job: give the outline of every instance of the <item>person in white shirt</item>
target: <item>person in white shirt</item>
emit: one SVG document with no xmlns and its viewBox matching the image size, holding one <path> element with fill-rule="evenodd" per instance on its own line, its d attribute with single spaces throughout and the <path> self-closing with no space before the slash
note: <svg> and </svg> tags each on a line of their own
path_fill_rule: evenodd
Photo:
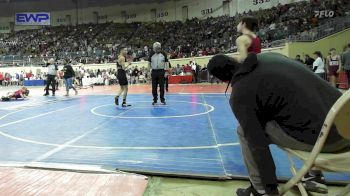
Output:
<svg viewBox="0 0 350 196">
<path fill-rule="evenodd" d="M 325 66 L 324 62 L 323 57 L 320 51 L 316 51 L 314 54 L 316 57 L 316 59 L 313 64 L 313 69 L 314 73 L 315 73 L 320 77 L 323 79 L 326 79 L 325 72 Z"/>
<path fill-rule="evenodd" d="M 193 82 L 196 82 L 197 75 L 196 70 L 196 63 L 197 62 L 193 61 L 189 63 L 191 64 L 190 65 L 192 70 L 193 78 Z"/>
<path fill-rule="evenodd" d="M 51 84 L 52 88 L 52 96 L 55 96 L 56 78 L 58 68 L 56 64 L 55 65 L 55 60 L 53 58 L 49 59 L 49 60 L 46 65 L 48 69 L 48 72 L 46 86 L 45 91 L 47 92 L 43 95 L 46 96 L 50 95 L 49 94 L 49 87 Z"/>
</svg>

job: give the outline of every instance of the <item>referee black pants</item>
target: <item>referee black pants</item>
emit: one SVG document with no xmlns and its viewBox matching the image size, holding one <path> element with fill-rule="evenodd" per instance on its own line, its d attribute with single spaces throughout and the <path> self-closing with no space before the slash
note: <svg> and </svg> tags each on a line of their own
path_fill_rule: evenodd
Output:
<svg viewBox="0 0 350 196">
<path fill-rule="evenodd" d="M 152 78 L 152 87 L 153 101 L 156 102 L 158 101 L 158 92 L 157 94 L 158 84 L 160 88 L 160 99 L 161 101 L 165 101 L 164 94 L 164 84 L 165 80 L 164 76 L 165 74 L 165 70 L 152 70 L 151 76 Z"/>
<path fill-rule="evenodd" d="M 57 76 L 53 75 L 47 75 L 47 79 L 46 90 L 45 88 L 47 96 L 49 93 L 49 86 L 51 85 L 52 87 L 52 91 L 54 96 L 55 94 L 56 81 L 55 78 Z"/>
</svg>

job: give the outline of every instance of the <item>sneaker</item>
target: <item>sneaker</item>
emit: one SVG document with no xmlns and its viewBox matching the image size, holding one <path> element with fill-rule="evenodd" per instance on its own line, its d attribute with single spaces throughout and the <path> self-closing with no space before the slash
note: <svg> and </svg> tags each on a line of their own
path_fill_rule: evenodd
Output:
<svg viewBox="0 0 350 196">
<path fill-rule="evenodd" d="M 50 94 L 46 93 L 42 96 L 50 96 L 48 95 Z"/>
<path fill-rule="evenodd" d="M 160 102 L 164 105 L 166 105 L 166 104 L 165 100 Z"/>
<path fill-rule="evenodd" d="M 2 97 L 1 100 L 4 101 L 10 101 L 10 98 L 8 97 Z"/>
<path fill-rule="evenodd" d="M 64 96 L 69 97 L 69 94 L 65 94 Z"/>
<path fill-rule="evenodd" d="M 75 91 L 75 95 L 78 95 L 78 91 Z"/>
<path fill-rule="evenodd" d="M 118 107 L 119 103 L 119 97 L 116 96 L 115 99 L 115 105 L 117 105 Z"/>
<path fill-rule="evenodd" d="M 319 193 L 326 194 L 328 193 L 328 189 L 326 184 L 325 179 L 322 173 L 320 172 L 315 175 L 311 175 L 309 171 L 302 179 L 302 183 L 306 190 L 310 192 L 314 192 Z"/>
<path fill-rule="evenodd" d="M 53 98 L 55 95 L 56 94 L 52 94 Z"/>
<path fill-rule="evenodd" d="M 153 101 L 152 105 L 155 106 L 153 105 L 157 105 L 157 101 Z"/>
<path fill-rule="evenodd" d="M 278 190 L 279 189 L 277 189 L 271 193 L 267 194 L 262 194 L 258 193 L 258 192 L 251 184 L 250 187 L 249 187 L 245 189 L 241 188 L 237 189 L 236 194 L 238 196 L 262 196 L 273 195 L 277 195 L 275 196 L 279 195 Z"/>
</svg>

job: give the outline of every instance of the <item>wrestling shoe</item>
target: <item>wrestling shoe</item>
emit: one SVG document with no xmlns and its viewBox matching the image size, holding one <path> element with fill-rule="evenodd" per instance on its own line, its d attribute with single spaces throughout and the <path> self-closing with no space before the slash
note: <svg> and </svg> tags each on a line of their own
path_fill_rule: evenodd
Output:
<svg viewBox="0 0 350 196">
<path fill-rule="evenodd" d="M 306 190 L 310 192 L 314 192 L 319 193 L 326 194 L 328 193 L 328 189 L 326 184 L 325 179 L 321 171 L 314 171 L 311 173 L 315 173 L 314 175 L 309 172 L 302 178 L 302 183 Z"/>
</svg>

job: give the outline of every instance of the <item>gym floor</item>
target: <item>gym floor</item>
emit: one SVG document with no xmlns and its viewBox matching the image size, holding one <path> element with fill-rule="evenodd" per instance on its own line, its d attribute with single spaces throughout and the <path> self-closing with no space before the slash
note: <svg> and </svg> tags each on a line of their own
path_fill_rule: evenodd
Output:
<svg viewBox="0 0 350 196">
<path fill-rule="evenodd" d="M 30 88 L 31 92 L 29 99 L 0 103 L 0 165 L 9 166 L 13 165 L 34 166 L 44 168 L 51 164 L 61 165 L 65 167 L 69 165 L 80 165 L 98 167 L 110 170 L 117 170 L 140 173 L 148 175 L 168 175 L 180 177 L 200 178 L 208 180 L 197 180 L 154 177 L 150 177 L 145 195 L 232 195 L 237 187 L 247 187 L 249 182 L 242 180 L 212 181 L 208 179 L 247 179 L 247 173 L 240 154 L 240 148 L 235 131 L 237 123 L 228 103 L 229 91 L 227 96 L 224 95 L 226 85 L 200 84 L 202 85 L 171 85 L 166 96 L 167 105 L 152 106 L 151 90 L 149 85 L 134 85 L 130 86 L 128 101 L 133 107 L 123 108 L 114 106 L 114 95 L 118 90 L 119 86 L 97 87 L 79 90 L 79 96 L 63 97 L 64 89 L 59 90 L 56 97 L 43 97 L 43 88 Z M 290 177 L 289 166 L 286 154 L 276 147 L 272 146 L 272 151 L 275 158 L 279 179 L 285 179 Z M 350 174 L 346 175 L 326 174 L 327 180 L 350 182 Z M 16 89 L 15 87 L 7 87 L 0 90 L 1 96 Z M 334 186 L 331 191 L 338 189 Z"/>
</svg>

